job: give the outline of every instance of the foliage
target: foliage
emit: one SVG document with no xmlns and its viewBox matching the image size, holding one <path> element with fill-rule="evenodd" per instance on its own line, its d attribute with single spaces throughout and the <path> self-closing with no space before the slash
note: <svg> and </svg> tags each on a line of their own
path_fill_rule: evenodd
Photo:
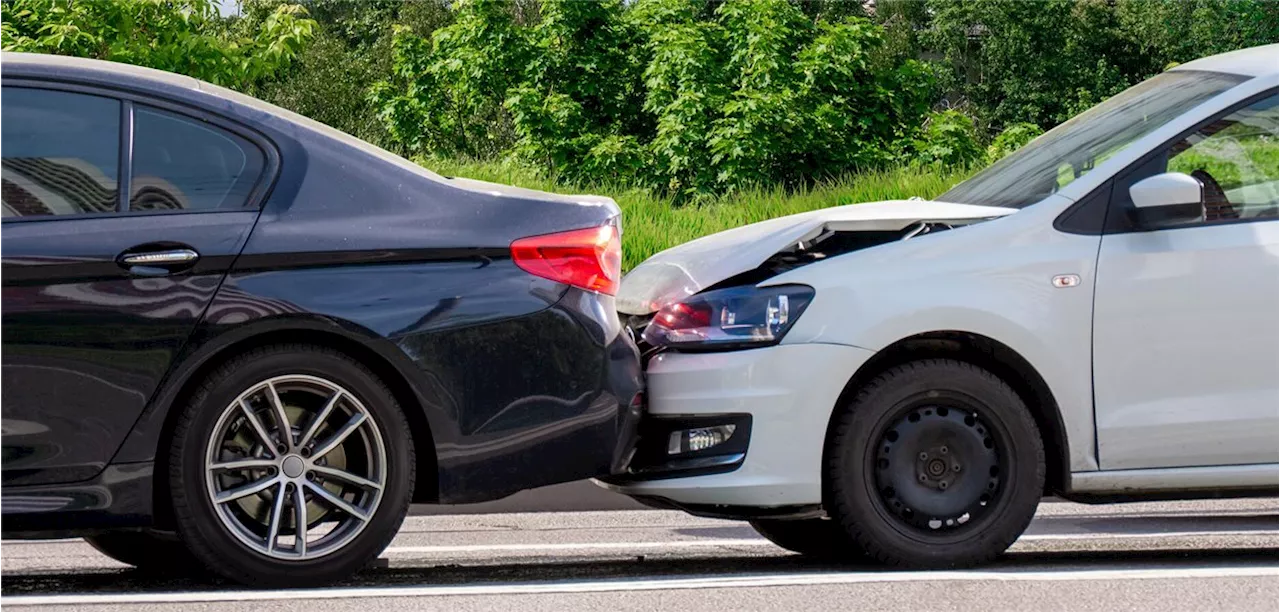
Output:
<svg viewBox="0 0 1280 612">
<path fill-rule="evenodd" d="M 857 169 L 882 166 L 914 131 L 932 99 L 932 72 L 916 60 L 876 58 L 884 30 L 862 16 L 825 20 L 840 4 L 799 4 L 783 0 L 740 0 L 710 4 L 700 0 L 640 0 L 626 5 L 620 0 L 541 0 L 538 23 L 523 27 L 495 2 L 468 2 L 457 8 L 455 24 L 438 32 L 431 42 L 403 33 L 393 42 L 395 79 L 375 85 L 373 96 L 392 140 L 408 149 L 433 155 L 490 158 L 500 152 L 571 181 L 628 181 L 687 198 L 700 198 L 749 186 L 776 183 L 794 186 Z M 454 126 L 444 105 L 482 119 L 488 134 L 514 132 L 513 140 L 497 139 L 486 149 L 464 144 L 472 136 Z M 466 79 L 447 78 L 447 69 L 467 67 Z M 505 115 L 486 117 L 500 100 Z M 518 76 L 499 68 L 523 66 Z M 802 7 L 824 17 L 809 18 Z"/>
<path fill-rule="evenodd" d="M 983 123 L 996 127 L 1022 122 L 1036 123 L 1045 130 L 1175 63 L 1240 48 L 1276 43 L 1280 9 L 1274 0 L 988 0 L 926 0 L 931 16 L 924 43 L 944 57 L 947 69 L 944 82 L 952 97 L 967 100 Z"/>
<path fill-rule="evenodd" d="M 997 136 L 986 149 L 986 162 L 990 164 L 1012 153 L 1043 133 L 1039 126 L 1029 123 L 1016 123 L 1008 127 Z"/>
<path fill-rule="evenodd" d="M 377 82 L 371 89 L 370 96 L 387 128 L 392 141 L 411 151 L 443 155 L 490 158 L 507 149 L 514 141 L 509 115 L 503 105 L 508 90 L 518 82 L 528 61 L 530 50 L 527 30 L 517 27 L 512 3 L 500 0 L 459 0 L 453 7 L 453 23 L 434 31 L 429 41 L 406 27 L 397 27 L 392 41 L 393 79 Z"/>
<path fill-rule="evenodd" d="M 931 113 L 920 133 L 913 143 L 914 162 L 926 165 L 939 165 L 945 167 L 967 167 L 983 157 L 983 151 L 979 145 L 977 130 L 972 119 L 958 110 L 950 109 L 943 111 Z"/>
<path fill-rule="evenodd" d="M 429 36 L 437 29 L 451 23 L 452 15 L 445 0 L 242 0 L 230 26 L 233 31 L 252 32 L 261 27 L 262 21 L 285 2 L 292 1 L 303 6 L 317 23 L 315 38 L 301 52 L 288 70 L 244 90 L 250 94 L 328 124 L 370 142 L 404 152 L 388 139 L 387 129 L 366 93 L 374 83 L 392 78 L 391 43 L 397 23 L 420 36 Z"/>
<path fill-rule="evenodd" d="M 67 0 L 8 0 L 0 4 L 0 45 L 4 50 L 72 55 L 129 63 L 184 74 L 221 85 L 244 88 L 278 74 L 292 63 L 314 34 L 316 23 L 307 17 L 307 11 L 297 4 L 280 4 L 251 32 L 239 33 L 228 30 L 218 14 L 214 0 L 114 0 L 110 2 L 75 2 Z"/>
</svg>

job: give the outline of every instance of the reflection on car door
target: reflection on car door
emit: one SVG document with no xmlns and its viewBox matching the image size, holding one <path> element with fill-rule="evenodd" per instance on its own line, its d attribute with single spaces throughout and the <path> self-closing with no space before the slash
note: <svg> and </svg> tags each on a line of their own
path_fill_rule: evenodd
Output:
<svg viewBox="0 0 1280 612">
<path fill-rule="evenodd" d="M 1205 213 L 1198 222 L 1151 232 L 1132 226 L 1102 237 L 1098 264 L 1094 327 L 1094 375 L 1099 461 L 1103 469 L 1120 469 L 1277 463 L 1280 392 L 1277 381 L 1280 328 L 1276 322 L 1280 306 L 1280 227 L 1277 223 L 1277 102 L 1274 94 L 1212 120 L 1116 183 L 1112 198 L 1113 213 L 1129 206 L 1127 187 L 1141 178 L 1168 170 L 1198 177 L 1204 185 Z"/>
<path fill-rule="evenodd" d="M 106 96 L 6 83 L 4 90 L 3 173 L 3 484 L 12 486 L 91 479 L 108 462 L 139 415 L 208 304 L 256 219 L 257 211 L 245 207 L 248 195 L 264 173 L 264 154 L 256 145 L 207 123 Z"/>
</svg>

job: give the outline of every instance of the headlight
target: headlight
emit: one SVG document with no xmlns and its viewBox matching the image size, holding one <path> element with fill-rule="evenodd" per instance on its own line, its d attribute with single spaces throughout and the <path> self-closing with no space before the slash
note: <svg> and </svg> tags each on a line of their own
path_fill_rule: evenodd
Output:
<svg viewBox="0 0 1280 612">
<path fill-rule="evenodd" d="M 803 285 L 784 285 L 759 288 L 752 286 L 736 287 L 696 294 L 661 308 L 643 332 L 644 340 L 655 346 L 715 349 L 740 348 L 771 345 L 778 343 L 813 299 L 814 289 Z"/>
</svg>

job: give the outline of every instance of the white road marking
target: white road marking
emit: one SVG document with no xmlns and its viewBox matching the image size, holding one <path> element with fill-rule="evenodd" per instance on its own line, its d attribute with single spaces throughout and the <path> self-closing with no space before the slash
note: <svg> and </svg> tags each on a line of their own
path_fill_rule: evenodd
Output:
<svg viewBox="0 0 1280 612">
<path fill-rule="evenodd" d="M 444 554 L 455 553 L 557 551 L 570 551 L 611 550 L 628 551 L 637 550 L 775 546 L 763 537 L 742 539 L 720 539 L 632 542 L 541 543 L 462 545 L 394 546 L 385 549 L 384 555 Z M 1124 533 L 1027 534 L 1019 538 L 1018 542 L 1075 540 L 1156 539 L 1219 536 L 1247 536 L 1270 535 L 1280 537 L 1280 532 L 1260 530 Z"/>
<path fill-rule="evenodd" d="M 688 540 L 645 542 L 598 542 L 576 543 L 534 543 L 479 545 L 400 546 L 393 546 L 385 549 L 384 555 L 410 554 L 496 552 L 603 550 L 623 550 L 676 549 L 742 546 L 773 546 L 772 542 L 760 538 L 748 539 Z"/>
<path fill-rule="evenodd" d="M 197 603 L 365 598 L 559 594 L 723 588 L 745 588 L 937 581 L 964 582 L 989 581 L 1010 582 L 1236 578 L 1279 576 L 1280 567 L 1221 567 L 1217 568 L 1190 568 L 1098 570 L 1024 571 L 1009 570 L 869 572 L 846 572 L 628 579 L 621 580 L 561 581 L 483 585 L 343 588 L 295 590 L 260 590 L 84 595 L 46 595 L 12 596 L 0 598 L 0 603 L 11 606 Z"/>
</svg>

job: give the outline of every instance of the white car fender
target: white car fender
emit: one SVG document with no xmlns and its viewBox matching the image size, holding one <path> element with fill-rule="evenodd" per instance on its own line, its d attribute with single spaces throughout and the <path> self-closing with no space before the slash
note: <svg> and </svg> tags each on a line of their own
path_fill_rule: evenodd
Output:
<svg viewBox="0 0 1280 612">
<path fill-rule="evenodd" d="M 815 298 L 782 343 L 833 343 L 880 351 L 901 340 L 932 332 L 954 331 L 982 335 L 1006 346 L 1028 361 L 1046 383 L 1060 410 L 1069 449 L 1070 471 L 1096 471 L 1092 382 L 1092 299 L 1099 237 L 1069 234 L 1052 229 L 1053 219 L 1071 203 L 1056 196 L 1019 213 L 991 221 L 841 255 L 770 278 L 764 285 L 805 284 L 815 288 Z"/>
</svg>

